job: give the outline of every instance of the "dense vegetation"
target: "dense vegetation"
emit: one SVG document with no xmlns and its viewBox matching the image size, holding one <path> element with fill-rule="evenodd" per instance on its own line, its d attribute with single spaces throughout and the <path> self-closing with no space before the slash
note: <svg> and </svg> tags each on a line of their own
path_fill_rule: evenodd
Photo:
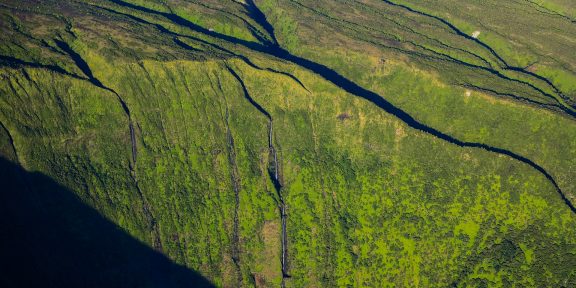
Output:
<svg viewBox="0 0 576 288">
<path fill-rule="evenodd" d="M 576 7 L 567 0 L 527 1 L 490 1 L 260 0 L 256 1 L 130 0 L 29 1 L 1 0 L 0 9 L 0 158 L 3 233 L 1 269 L 11 276 L 0 280 L 0 286 L 22 286 L 36 276 L 43 286 L 179 287 L 211 284 L 220 287 L 445 287 L 576 286 L 576 133 L 576 42 Z M 18 277 L 21 272 L 30 274 L 30 279 Z"/>
</svg>

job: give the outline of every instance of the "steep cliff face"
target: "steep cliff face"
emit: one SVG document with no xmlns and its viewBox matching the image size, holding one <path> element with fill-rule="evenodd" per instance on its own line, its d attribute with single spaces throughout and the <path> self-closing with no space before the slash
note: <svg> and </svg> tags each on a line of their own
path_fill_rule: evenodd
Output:
<svg viewBox="0 0 576 288">
<path fill-rule="evenodd" d="M 467 31 L 480 20 L 463 21 L 464 16 L 448 10 L 446 18 L 424 2 L 419 4 L 372 1 L 26 1 L 1 1 L 0 94 L 0 151 L 6 188 L 2 193 L 4 204 L 21 203 L 4 213 L 3 221 L 41 211 L 48 225 L 60 223 L 56 232 L 33 227 L 34 220 L 8 226 L 8 235 L 26 235 L 35 229 L 48 236 L 31 247 L 6 240 L 2 246 L 23 252 L 39 268 L 24 272 L 41 274 L 48 286 L 97 285 L 135 285 L 149 287 L 212 285 L 223 287 L 445 286 L 576 285 L 576 218 L 573 204 L 576 193 L 576 126 L 574 120 L 574 92 L 566 83 L 574 76 L 571 56 L 557 49 L 573 31 L 568 9 L 542 14 L 544 8 L 528 1 L 515 17 L 554 18 L 554 25 L 571 27 L 537 43 L 549 53 L 538 53 L 514 34 L 526 58 L 541 60 L 542 70 L 523 68 L 525 60 L 500 43 L 496 25 L 474 37 Z M 84 243 L 69 252 L 81 255 L 95 243 L 106 243 L 90 253 L 88 271 L 71 270 L 78 278 L 63 277 L 77 258 L 57 260 L 46 270 L 50 255 L 39 252 L 65 235 L 73 235 L 58 253 L 66 253 L 65 245 Z M 23 271 L 25 265 L 9 265 L 19 256 L 14 252 L 1 266 Z M 95 283 L 89 268 L 107 275 Z M 105 239 L 120 239 L 124 246 L 116 248 Z M 120 278 L 110 270 L 133 276 Z M 24 280 L 16 278 L 7 280 L 11 284 Z M 27 180 L 13 182 L 15 175 Z"/>
</svg>

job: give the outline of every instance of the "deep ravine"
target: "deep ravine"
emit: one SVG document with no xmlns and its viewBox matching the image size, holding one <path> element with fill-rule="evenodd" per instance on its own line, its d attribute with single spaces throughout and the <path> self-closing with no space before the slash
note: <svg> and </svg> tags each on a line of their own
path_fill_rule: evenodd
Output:
<svg viewBox="0 0 576 288">
<path fill-rule="evenodd" d="M 250 17 L 260 25 L 267 32 L 269 37 L 271 38 L 271 42 L 266 43 L 271 46 L 279 46 L 277 39 L 274 32 L 274 27 L 266 19 L 265 15 L 258 7 L 253 0 L 246 0 L 245 5 L 248 11 L 248 16 Z"/>
<path fill-rule="evenodd" d="M 281 225 L 281 259 L 282 281 L 282 287 L 285 287 L 285 279 L 290 277 L 288 265 L 288 249 L 287 218 L 286 203 L 285 203 L 282 191 L 281 168 L 276 149 L 274 145 L 274 138 L 273 119 L 269 113 L 258 103 L 251 97 L 241 77 L 230 66 L 226 66 L 227 69 L 231 74 L 240 84 L 246 99 L 262 114 L 268 119 L 268 143 L 270 159 L 271 160 L 268 169 L 269 176 L 277 195 L 277 201 L 280 215 Z"/>
</svg>

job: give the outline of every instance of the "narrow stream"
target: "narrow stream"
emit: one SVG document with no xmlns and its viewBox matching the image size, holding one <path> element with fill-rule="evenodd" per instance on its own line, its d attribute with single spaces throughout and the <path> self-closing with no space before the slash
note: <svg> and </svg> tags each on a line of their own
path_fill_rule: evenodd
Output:
<svg viewBox="0 0 576 288">
<path fill-rule="evenodd" d="M 273 161 L 273 166 L 274 170 L 271 174 L 271 178 L 278 197 L 278 202 L 281 221 L 282 232 L 281 233 L 281 251 L 282 249 L 281 258 L 281 266 L 283 278 L 289 278 L 287 258 L 288 256 L 288 239 L 286 221 L 287 216 L 286 207 L 282 192 L 282 186 L 281 181 L 279 177 L 280 169 L 277 153 L 273 143 L 273 122 L 270 117 L 269 126 L 269 148 Z"/>
</svg>

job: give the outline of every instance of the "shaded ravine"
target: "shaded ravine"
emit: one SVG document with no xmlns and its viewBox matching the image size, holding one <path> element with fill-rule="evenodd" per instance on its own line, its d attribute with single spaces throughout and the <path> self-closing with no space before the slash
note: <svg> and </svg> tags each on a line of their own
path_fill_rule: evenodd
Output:
<svg viewBox="0 0 576 288">
<path fill-rule="evenodd" d="M 501 56 L 491 47 L 487 44 L 479 39 L 465 33 L 453 24 L 441 17 L 434 15 L 421 11 L 415 9 L 405 5 L 396 3 L 388 0 L 381 0 L 384 2 L 392 6 L 399 7 L 413 13 L 437 20 L 444 24 L 448 27 L 454 32 L 458 35 L 463 37 L 478 44 L 483 47 L 487 50 L 499 61 L 503 64 L 503 69 L 518 72 L 522 74 L 536 78 L 544 82 L 553 89 L 555 93 L 559 95 L 563 100 L 571 100 L 565 96 L 557 86 L 553 84 L 550 80 L 545 77 L 525 69 L 526 68 L 512 66 L 508 64 L 506 60 Z M 559 101 L 561 105 L 569 106 L 571 109 L 575 108 Z"/>
<path fill-rule="evenodd" d="M 154 234 L 154 248 L 161 251 L 162 249 L 159 230 L 155 219 L 151 211 L 150 206 L 139 185 L 136 172 L 137 156 L 137 151 L 135 130 L 131 114 L 126 102 L 124 100 L 116 91 L 106 86 L 98 79 L 94 76 L 87 62 L 75 51 L 65 41 L 59 40 L 54 40 L 58 47 L 68 54 L 82 72 L 88 77 L 88 81 L 97 87 L 113 93 L 117 98 L 123 109 L 128 119 L 131 142 L 130 176 L 133 181 L 139 197 L 142 202 L 144 215 L 149 226 L 148 228 L 152 230 Z"/>
<path fill-rule="evenodd" d="M 272 43 L 266 43 L 272 46 L 279 46 L 277 39 L 274 32 L 274 28 L 267 20 L 266 22 L 266 17 L 264 13 L 257 7 L 253 0 L 245 0 L 247 9 L 249 13 L 248 17 L 250 17 L 263 28 L 264 28 L 267 33 L 272 40 Z"/>
<path fill-rule="evenodd" d="M 188 28 L 196 32 L 235 44 L 291 62 L 316 74 L 347 92 L 367 100 L 380 108 L 386 112 L 393 115 L 411 127 L 453 144 L 463 147 L 480 148 L 497 154 L 504 155 L 528 165 L 538 171 L 548 179 L 565 203 L 574 214 L 576 214 L 576 208 L 566 196 L 559 186 L 554 178 L 544 168 L 533 161 L 525 157 L 511 151 L 481 143 L 464 141 L 458 139 L 426 125 L 420 122 L 403 110 L 389 102 L 379 94 L 362 87 L 326 66 L 292 54 L 288 51 L 278 46 L 266 46 L 256 43 L 239 39 L 212 31 L 191 22 L 176 15 L 164 13 L 142 7 L 119 0 L 108 0 L 119 5 L 145 12 L 163 16 L 177 24 Z M 268 21 L 264 18 L 258 21 Z"/>
<path fill-rule="evenodd" d="M 264 34 L 256 27 L 242 17 L 231 12 L 225 10 L 212 7 L 200 1 L 193 1 L 194 4 L 204 7 L 204 8 L 219 12 L 234 18 L 238 19 L 244 23 L 254 38 L 258 40 L 260 42 L 269 42 L 270 40 L 266 38 Z M 238 2 L 241 5 L 245 5 L 245 4 Z M 250 13 L 250 11 L 249 10 L 246 14 Z"/>
<path fill-rule="evenodd" d="M 282 282 L 282 288 L 285 284 L 284 279 L 290 277 L 288 269 L 288 238 L 286 224 L 286 220 L 287 216 L 286 207 L 282 192 L 283 185 L 282 185 L 280 177 L 280 165 L 278 159 L 277 152 L 274 146 L 273 135 L 273 117 L 264 108 L 251 97 L 246 87 L 244 82 L 238 74 L 232 68 L 227 65 L 226 68 L 239 83 L 243 91 L 245 98 L 262 114 L 269 120 L 268 129 L 268 141 L 269 151 L 272 162 L 268 169 L 268 173 L 271 181 L 277 194 L 278 208 L 279 208 L 282 231 L 281 232 L 281 258 Z"/>
</svg>

